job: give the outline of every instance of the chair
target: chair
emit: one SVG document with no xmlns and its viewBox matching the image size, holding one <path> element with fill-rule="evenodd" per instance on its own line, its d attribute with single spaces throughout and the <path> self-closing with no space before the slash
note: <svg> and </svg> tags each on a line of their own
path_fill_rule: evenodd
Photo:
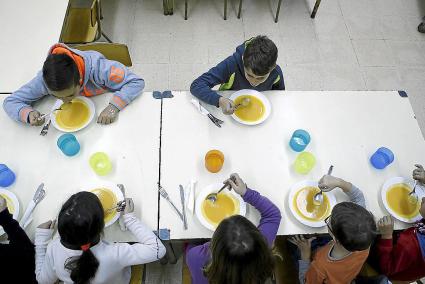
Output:
<svg viewBox="0 0 425 284">
<path fill-rule="evenodd" d="M 97 43 L 92 43 L 75 45 L 71 45 L 73 48 L 84 51 L 91 50 L 97 51 L 105 56 L 107 59 L 117 61 L 127 66 L 132 66 L 132 63 L 128 48 L 125 44 L 113 43 L 99 42 L 95 42 Z"/>
<path fill-rule="evenodd" d="M 321 2 L 321 0 L 316 0 L 313 10 L 311 14 L 311 18 L 313 18 L 314 19 L 316 15 L 318 9 Z M 282 0 L 279 0 L 277 9 L 275 19 L 275 23 L 279 22 L 278 21 L 279 13 L 281 5 Z"/>
<path fill-rule="evenodd" d="M 60 42 L 71 44 L 75 44 L 95 42 L 103 36 L 108 42 L 113 42 L 102 32 L 101 25 L 101 10 L 99 0 L 69 0 L 68 6 L 60 38 Z"/>
<path fill-rule="evenodd" d="M 228 0 L 224 0 L 224 20 L 227 20 L 227 12 Z M 187 20 L 188 4 L 188 0 L 185 0 L 185 14 L 184 19 Z M 238 16 L 236 17 L 240 18 L 241 14 L 242 4 L 242 0 L 239 0 L 239 3 Z"/>
<path fill-rule="evenodd" d="M 131 266 L 131 278 L 129 284 L 138 284 L 142 283 L 142 281 L 144 270 L 144 265 L 134 265 L 136 266 Z"/>
</svg>

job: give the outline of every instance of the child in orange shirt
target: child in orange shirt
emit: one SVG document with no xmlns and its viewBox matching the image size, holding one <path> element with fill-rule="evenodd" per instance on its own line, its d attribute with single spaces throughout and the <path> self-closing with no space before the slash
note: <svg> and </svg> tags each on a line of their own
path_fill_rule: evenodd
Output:
<svg viewBox="0 0 425 284">
<path fill-rule="evenodd" d="M 365 200 L 362 192 L 350 183 L 338 178 L 326 174 L 319 182 L 319 187 L 325 192 L 330 191 L 337 187 L 341 188 L 349 197 L 351 202 L 343 202 L 336 205 L 333 209 L 331 215 L 325 220 L 329 233 L 333 240 L 317 250 L 311 262 L 311 243 L 315 238 L 307 239 L 300 235 L 290 238 L 289 241 L 297 246 L 301 255 L 299 262 L 299 277 L 300 283 L 314 283 L 343 284 L 350 283 L 357 276 L 368 256 L 370 247 L 376 235 L 376 225 L 372 214 L 365 209 Z"/>
</svg>

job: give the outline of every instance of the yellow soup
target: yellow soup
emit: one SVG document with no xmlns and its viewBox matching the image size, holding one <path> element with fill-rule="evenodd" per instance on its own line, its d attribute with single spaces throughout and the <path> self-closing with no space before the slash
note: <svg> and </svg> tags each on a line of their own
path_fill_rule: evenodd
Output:
<svg viewBox="0 0 425 284">
<path fill-rule="evenodd" d="M 73 100 L 71 104 L 67 104 L 62 110 L 56 111 L 56 121 L 59 126 L 64 129 L 70 130 L 79 128 L 83 126 L 88 120 L 90 115 L 90 110 L 86 103 L 80 100 L 76 99 L 77 100 Z"/>
<path fill-rule="evenodd" d="M 11 212 L 12 216 L 15 211 L 14 203 L 13 202 L 8 196 L 4 194 L 0 194 L 6 201 L 6 203 L 10 214 Z"/>
<path fill-rule="evenodd" d="M 393 185 L 387 192 L 386 195 L 386 199 L 389 206 L 396 214 L 402 217 L 409 219 L 416 216 L 419 212 L 420 204 L 419 202 L 412 203 L 409 199 L 409 193 L 411 192 L 411 188 L 406 184 L 401 183 Z"/>
<path fill-rule="evenodd" d="M 320 191 L 318 187 L 306 187 L 296 192 L 293 202 L 294 207 L 298 215 L 307 220 L 312 221 L 320 221 L 324 219 L 329 216 L 331 209 L 329 200 L 327 196 L 323 193 L 323 201 L 320 205 L 314 204 L 313 199 L 314 195 Z"/>
<path fill-rule="evenodd" d="M 209 200 L 204 200 L 202 206 L 202 213 L 204 217 L 208 220 L 208 222 L 215 226 L 216 226 L 224 219 L 239 213 L 239 202 L 235 199 L 229 195 L 225 193 L 219 193 L 217 196 L 217 201 L 213 202 Z"/>
<path fill-rule="evenodd" d="M 96 194 L 99 199 L 100 200 L 105 212 L 105 216 L 104 219 L 105 223 L 107 223 L 117 214 L 116 210 L 110 210 L 107 214 L 108 209 L 109 209 L 117 205 L 117 199 L 114 193 L 110 190 L 106 188 L 99 188 L 91 190 L 92 193 Z"/>
<path fill-rule="evenodd" d="M 254 122 L 260 120 L 263 116 L 265 112 L 265 107 L 261 100 L 254 96 L 248 95 L 244 95 L 236 98 L 234 102 L 235 104 L 236 105 L 242 102 L 244 98 L 249 98 L 250 102 L 248 106 L 244 107 L 245 106 L 241 106 L 235 111 L 235 115 L 239 118 L 244 121 L 250 122 Z"/>
</svg>

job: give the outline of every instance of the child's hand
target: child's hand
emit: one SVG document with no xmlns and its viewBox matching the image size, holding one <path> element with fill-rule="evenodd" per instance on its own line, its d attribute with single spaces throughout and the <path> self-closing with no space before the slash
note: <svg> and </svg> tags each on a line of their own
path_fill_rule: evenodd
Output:
<svg viewBox="0 0 425 284">
<path fill-rule="evenodd" d="M 244 196 L 247 190 L 247 187 L 243 180 L 241 179 L 237 173 L 232 173 L 234 174 L 231 174 L 230 178 L 225 181 L 224 183 L 228 183 L 235 192 L 242 196 Z"/>
<path fill-rule="evenodd" d="M 46 222 L 39 225 L 37 228 L 44 229 L 53 229 L 55 228 L 56 220 L 50 220 Z"/>
<path fill-rule="evenodd" d="M 34 110 L 29 113 L 29 117 L 28 117 L 30 125 L 33 126 L 40 126 L 44 124 L 45 120 L 45 118 L 40 118 L 41 115 L 39 111 Z"/>
<path fill-rule="evenodd" d="M 414 179 L 418 181 L 423 184 L 425 184 L 425 171 L 422 165 L 417 164 L 415 165 L 416 169 L 412 171 L 414 172 L 412 174 Z"/>
<path fill-rule="evenodd" d="M 119 110 L 118 108 L 111 104 L 110 104 L 102 111 L 97 120 L 97 123 L 105 125 L 112 123 L 116 120 L 118 116 Z"/>
<path fill-rule="evenodd" d="M 349 183 L 339 178 L 329 175 L 324 175 L 319 181 L 318 186 L 322 191 L 327 192 L 332 190 L 336 188 L 337 187 L 341 188 L 344 192 L 350 192 L 352 187 L 351 183 Z"/>
<path fill-rule="evenodd" d="M 317 237 L 314 237 L 307 239 L 302 235 L 296 235 L 288 239 L 290 242 L 297 246 L 300 251 L 301 255 L 301 259 L 305 261 L 310 261 L 311 255 L 311 242 Z"/>
<path fill-rule="evenodd" d="M 229 99 L 224 97 L 220 97 L 219 102 L 219 106 L 224 114 L 229 115 L 233 114 L 235 105 L 233 101 Z"/>
<path fill-rule="evenodd" d="M 131 198 L 127 198 L 125 199 L 126 203 L 126 204 L 123 214 L 126 214 L 134 212 L 134 204 L 132 199 Z"/>
<path fill-rule="evenodd" d="M 0 195 L 0 212 L 3 212 L 7 207 L 7 202 L 5 198 Z"/>
<path fill-rule="evenodd" d="M 384 239 L 392 239 L 393 232 L 394 228 L 394 221 L 392 217 L 390 216 L 384 216 L 384 217 L 380 219 L 377 223 L 377 226 L 381 234 L 381 238 Z"/>
</svg>

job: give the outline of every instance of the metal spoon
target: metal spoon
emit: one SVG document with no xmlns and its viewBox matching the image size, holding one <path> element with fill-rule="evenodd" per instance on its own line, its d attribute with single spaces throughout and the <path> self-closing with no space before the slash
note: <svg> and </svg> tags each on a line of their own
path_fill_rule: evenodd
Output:
<svg viewBox="0 0 425 284">
<path fill-rule="evenodd" d="M 41 115 L 38 119 L 40 120 L 44 118 L 49 115 L 49 116 L 53 114 L 54 112 L 67 109 L 70 106 L 68 105 L 73 103 L 71 102 L 67 103 L 65 103 L 60 106 L 60 107 L 55 109 L 49 113 Z"/>
<path fill-rule="evenodd" d="M 241 102 L 234 107 L 235 110 L 241 107 L 247 107 L 250 103 L 251 99 L 249 98 L 244 98 Z"/>
<path fill-rule="evenodd" d="M 212 193 L 208 194 L 206 198 L 204 199 L 207 200 L 208 200 L 214 203 L 215 203 L 217 199 L 217 195 L 224 189 L 227 187 L 231 188 L 230 187 L 230 185 L 227 181 L 223 186 L 223 187 L 219 189 L 216 193 Z"/>
<path fill-rule="evenodd" d="M 418 201 L 418 196 L 416 192 L 415 193 L 415 189 L 417 185 L 417 180 L 415 180 L 414 185 L 412 190 L 408 195 L 409 198 L 408 198 L 411 203 L 417 203 Z"/>
<path fill-rule="evenodd" d="M 320 191 L 314 195 L 313 200 L 313 204 L 318 205 L 322 204 L 323 202 L 323 192 L 321 188 Z M 327 175 L 331 175 L 333 170 L 333 165 L 331 165 L 328 170 L 328 171 Z"/>
</svg>

